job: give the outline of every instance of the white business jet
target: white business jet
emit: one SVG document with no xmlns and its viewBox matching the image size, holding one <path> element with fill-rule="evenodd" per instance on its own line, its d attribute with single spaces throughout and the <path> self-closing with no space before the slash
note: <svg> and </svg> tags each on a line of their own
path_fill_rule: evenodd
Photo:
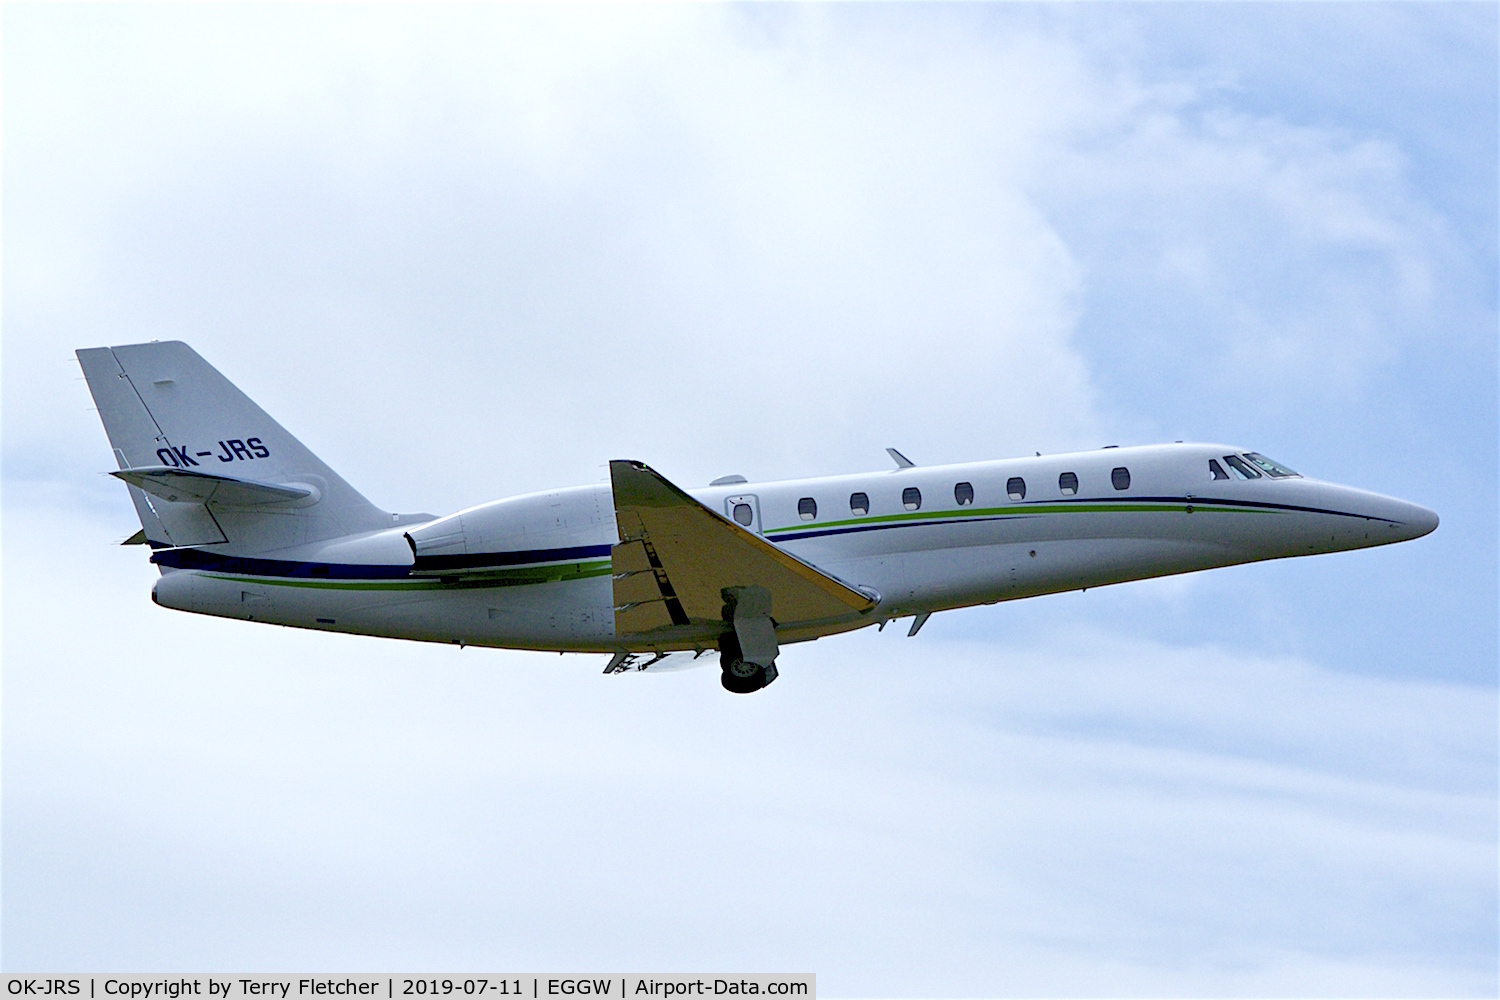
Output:
<svg viewBox="0 0 1500 1000">
<path fill-rule="evenodd" d="M 937 611 L 1263 560 L 1376 546 L 1425 536 L 1439 525 L 1435 512 L 1397 499 L 1307 478 L 1256 452 L 1223 445 L 1180 443 L 920 468 L 892 448 L 893 471 L 760 484 L 729 475 L 702 489 L 683 490 L 640 461 L 611 461 L 609 482 L 496 500 L 446 516 L 389 513 L 376 508 L 183 342 L 157 342 L 76 352 L 143 529 L 129 541 L 148 544 L 161 573 L 151 596 L 166 608 L 287 626 L 464 645 L 610 654 L 606 673 L 666 669 L 718 660 L 725 689 L 748 694 L 774 681 L 780 646 L 909 617 L 911 636 Z"/>
</svg>

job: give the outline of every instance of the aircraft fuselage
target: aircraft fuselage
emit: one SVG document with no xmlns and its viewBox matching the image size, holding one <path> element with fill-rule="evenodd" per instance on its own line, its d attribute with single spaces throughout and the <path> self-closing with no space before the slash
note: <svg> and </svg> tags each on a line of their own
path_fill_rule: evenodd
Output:
<svg viewBox="0 0 1500 1000">
<path fill-rule="evenodd" d="M 1238 447 L 1197 444 L 1166 444 L 779 482 L 735 483 L 687 491 L 702 504 L 831 576 L 879 599 L 871 612 L 839 621 L 777 627 L 781 643 L 801 641 L 907 616 L 1264 560 L 1369 547 L 1418 537 L 1436 528 L 1438 516 L 1421 506 L 1349 487 L 1258 469 Z M 249 558 L 196 548 L 163 549 L 152 556 L 164 570 L 152 597 L 165 607 L 290 626 L 470 645 L 580 652 L 657 651 L 713 647 L 701 637 L 617 637 L 611 548 L 620 538 L 608 483 L 512 497 L 418 524 L 407 523 Z M 1231 459 L 1259 477 L 1243 478 Z"/>
</svg>

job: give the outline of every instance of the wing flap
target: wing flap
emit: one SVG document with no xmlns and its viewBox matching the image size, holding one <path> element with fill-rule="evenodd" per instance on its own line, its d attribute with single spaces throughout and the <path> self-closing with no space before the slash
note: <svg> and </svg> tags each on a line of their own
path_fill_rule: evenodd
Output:
<svg viewBox="0 0 1500 1000">
<path fill-rule="evenodd" d="M 665 600 L 654 573 L 648 571 L 628 574 L 616 579 L 613 592 L 616 605 L 632 605 Z"/>
<path fill-rule="evenodd" d="M 873 609 L 875 600 L 784 551 L 705 506 L 641 462 L 613 461 L 610 466 L 620 543 L 614 547 L 616 634 L 633 635 L 673 626 L 699 626 L 721 631 L 727 627 L 726 603 L 733 588 L 764 587 L 771 596 L 770 615 L 777 624 L 846 620 Z"/>
<path fill-rule="evenodd" d="M 642 604 L 619 606 L 615 609 L 616 634 L 620 636 L 635 635 L 656 632 L 673 628 L 675 624 L 662 601 L 657 601 Z"/>
<path fill-rule="evenodd" d="M 618 544 L 612 547 L 612 562 L 614 573 L 618 576 L 646 572 L 652 569 L 643 541 L 637 540 L 631 542 Z"/>
</svg>

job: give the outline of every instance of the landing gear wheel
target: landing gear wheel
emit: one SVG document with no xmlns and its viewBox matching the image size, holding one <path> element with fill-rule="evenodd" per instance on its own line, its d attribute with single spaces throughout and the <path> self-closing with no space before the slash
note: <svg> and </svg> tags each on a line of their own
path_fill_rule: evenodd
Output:
<svg viewBox="0 0 1500 1000">
<path fill-rule="evenodd" d="M 729 692 L 739 694 L 748 694 L 759 690 L 768 684 L 765 668 L 757 664 L 748 663 L 743 660 L 735 660 L 724 666 L 721 675 L 721 685 Z"/>
<path fill-rule="evenodd" d="M 721 672 L 721 685 L 728 691 L 738 694 L 752 693 L 766 687 L 777 678 L 777 670 L 774 664 L 768 667 L 745 661 L 736 634 L 728 631 L 719 638 Z"/>
</svg>

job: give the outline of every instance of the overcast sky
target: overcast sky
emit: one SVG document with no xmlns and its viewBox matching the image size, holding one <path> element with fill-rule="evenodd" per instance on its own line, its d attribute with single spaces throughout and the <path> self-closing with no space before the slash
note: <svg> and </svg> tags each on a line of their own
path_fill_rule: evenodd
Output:
<svg viewBox="0 0 1500 1000">
<path fill-rule="evenodd" d="M 1497 5 L 1053 5 L 699 7 L 6 6 L 3 41 L 3 964 L 6 969 L 792 970 L 817 972 L 825 995 L 1493 995 L 1497 990 L 1497 844 Z M 1435 535 L 1402 544 L 937 615 L 916 640 L 888 628 L 786 649 L 779 683 L 752 698 L 726 696 L 712 670 L 606 679 L 602 659 L 432 647 L 199 618 L 155 608 L 143 550 L 113 545 L 138 527 L 71 352 L 77 347 L 184 338 L 379 506 L 438 513 L 530 489 L 604 481 L 609 458 L 641 458 L 685 486 L 733 472 L 760 479 L 884 469 L 888 444 L 925 464 L 1181 439 L 1254 447 L 1305 473 L 1422 502 L 1443 516 Z"/>
</svg>

